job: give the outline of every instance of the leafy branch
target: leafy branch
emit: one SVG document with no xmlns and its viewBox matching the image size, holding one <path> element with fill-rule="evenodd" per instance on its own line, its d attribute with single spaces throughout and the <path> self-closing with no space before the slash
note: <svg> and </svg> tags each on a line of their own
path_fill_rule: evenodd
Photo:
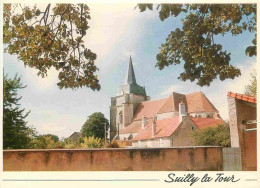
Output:
<svg viewBox="0 0 260 188">
<path fill-rule="evenodd" d="M 83 39 L 86 34 L 86 32 L 89 28 L 88 21 L 90 18 L 89 7 L 84 4 L 56 4 L 52 9 L 50 4 L 48 4 L 43 12 L 36 5 L 33 7 L 26 6 L 19 4 L 4 4 L 4 36 L 5 52 L 17 55 L 20 60 L 23 61 L 24 65 L 34 68 L 38 70 L 38 75 L 42 77 L 46 77 L 49 69 L 53 66 L 58 72 L 59 81 L 57 84 L 60 89 L 65 88 L 70 88 L 74 89 L 85 86 L 98 91 L 100 88 L 99 81 L 95 73 L 98 70 L 95 64 L 96 56 L 90 49 L 86 48 Z"/>
</svg>

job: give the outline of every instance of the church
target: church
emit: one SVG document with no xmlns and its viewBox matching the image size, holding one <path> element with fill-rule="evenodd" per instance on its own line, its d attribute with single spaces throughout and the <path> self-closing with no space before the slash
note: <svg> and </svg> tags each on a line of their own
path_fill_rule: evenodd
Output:
<svg viewBox="0 0 260 188">
<path fill-rule="evenodd" d="M 219 115 L 218 111 L 205 95 L 201 92 L 196 92 L 188 94 L 183 94 L 175 92 L 169 93 L 169 97 L 151 101 L 149 96 L 147 96 L 145 88 L 137 84 L 134 71 L 131 55 L 124 85 L 119 88 L 116 96 L 111 98 L 110 115 L 110 138 L 117 140 L 125 140 L 130 141 L 133 147 L 161 147 L 184 146 L 194 146 L 195 144 L 192 134 L 196 129 L 201 129 L 216 126 L 219 124 L 226 124 Z"/>
</svg>

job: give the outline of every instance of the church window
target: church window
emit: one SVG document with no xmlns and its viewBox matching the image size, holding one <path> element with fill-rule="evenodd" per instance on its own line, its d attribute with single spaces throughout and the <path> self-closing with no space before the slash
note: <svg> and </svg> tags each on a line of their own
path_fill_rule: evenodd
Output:
<svg viewBox="0 0 260 188">
<path fill-rule="evenodd" d="M 120 111 L 119 116 L 119 123 L 122 124 L 123 122 L 123 116 L 122 111 Z"/>
</svg>

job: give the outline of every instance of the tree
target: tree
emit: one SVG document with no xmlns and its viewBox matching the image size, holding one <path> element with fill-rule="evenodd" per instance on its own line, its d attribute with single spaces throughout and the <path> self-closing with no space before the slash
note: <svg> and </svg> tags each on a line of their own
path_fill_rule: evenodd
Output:
<svg viewBox="0 0 260 188">
<path fill-rule="evenodd" d="M 215 127 L 210 127 L 200 130 L 201 129 L 196 130 L 193 134 L 193 136 L 195 140 L 196 145 L 200 145 L 204 146 L 206 145 L 215 146 L 230 147 L 231 145 L 230 134 L 230 130 L 228 125 L 221 124 Z"/>
<path fill-rule="evenodd" d="M 49 3 L 44 10 L 40 10 L 36 5 L 32 7 L 19 4 L 4 4 L 3 9 L 3 39 L 5 46 L 5 52 L 17 55 L 20 60 L 23 61 L 24 65 L 34 68 L 38 70 L 38 76 L 47 77 L 48 70 L 53 67 L 58 71 L 59 84 L 57 83 L 60 89 L 65 88 L 78 88 L 84 86 L 89 87 L 94 90 L 99 90 L 100 88 L 99 82 L 97 76 L 93 74 L 98 70 L 94 62 L 96 58 L 96 54 L 89 49 L 85 47 L 83 38 L 89 28 L 88 21 L 90 19 L 89 6 L 82 4 L 56 4 L 52 9 Z"/>
<path fill-rule="evenodd" d="M 105 134 L 104 123 L 106 126 L 106 130 L 108 130 L 108 128 L 109 122 L 101 112 L 96 112 L 89 116 L 89 117 L 86 121 L 82 127 L 81 132 L 81 133 L 83 136 L 84 137 L 89 137 L 93 136 L 97 138 L 101 138 L 103 139 Z"/>
<path fill-rule="evenodd" d="M 22 149 L 27 148 L 29 143 L 30 143 L 30 136 L 32 132 L 32 129 L 31 129 L 26 126 L 27 122 L 26 123 L 25 119 L 29 114 L 31 112 L 25 112 L 25 109 L 21 109 L 20 106 L 19 101 L 20 101 L 22 97 L 18 97 L 17 91 L 24 88 L 27 86 L 23 86 L 21 82 L 21 78 L 16 75 L 12 80 L 12 78 L 8 78 L 8 75 L 4 75 L 3 82 L 3 88 L 4 92 L 3 93 L 3 148 L 6 149 Z"/>
<path fill-rule="evenodd" d="M 50 137 L 52 141 L 53 140 L 54 142 L 58 142 L 59 141 L 59 137 L 57 135 L 49 134 L 45 134 L 43 135 L 39 135 L 45 137 Z"/>
<path fill-rule="evenodd" d="M 245 86 L 245 94 L 247 95 L 256 96 L 257 94 L 257 78 L 256 80 L 257 74 L 255 68 L 253 72 L 253 73 L 250 74 L 251 76 L 250 84 Z"/>
<path fill-rule="evenodd" d="M 157 10 L 159 10 L 159 18 L 163 21 L 170 16 L 176 16 L 186 14 L 186 18 L 182 19 L 183 27 L 171 32 L 167 38 L 165 43 L 161 45 L 159 54 L 157 56 L 157 61 L 156 66 L 161 70 L 170 65 L 177 65 L 184 61 L 184 71 L 178 78 L 183 81 L 189 80 L 192 81 L 197 80 L 197 84 L 201 86 L 209 85 L 215 79 L 219 77 L 220 80 L 233 79 L 241 75 L 240 70 L 230 64 L 230 53 L 222 49 L 222 45 L 215 42 L 214 36 L 221 35 L 223 36 L 230 32 L 234 37 L 246 31 L 256 33 L 256 4 L 189 4 L 185 5 L 179 4 L 161 4 L 157 6 Z M 256 55 L 256 34 L 251 46 L 247 47 L 246 52 L 248 56 Z M 153 10 L 153 4 L 139 4 L 138 6 L 141 12 L 142 12 L 148 9 Z"/>
<path fill-rule="evenodd" d="M 38 149 L 52 149 L 63 148 L 65 144 L 66 143 L 61 142 L 57 140 L 57 136 L 49 134 L 50 135 L 46 134 L 48 135 L 41 135 L 37 136 L 33 139 L 32 139 L 30 143 L 30 147 L 27 148 Z"/>
</svg>

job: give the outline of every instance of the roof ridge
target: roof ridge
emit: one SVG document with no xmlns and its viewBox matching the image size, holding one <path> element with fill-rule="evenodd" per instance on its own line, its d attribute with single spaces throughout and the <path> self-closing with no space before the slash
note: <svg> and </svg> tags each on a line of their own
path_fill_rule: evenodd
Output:
<svg viewBox="0 0 260 188">
<path fill-rule="evenodd" d="M 164 100 L 169 98 L 161 98 L 159 99 L 151 100 L 147 101 L 139 102 L 136 104 L 146 103 L 147 102 L 151 102 L 161 100 L 165 99 Z"/>
<path fill-rule="evenodd" d="M 210 100 L 209 102 L 209 100 L 204 93 L 201 92 L 202 95 L 201 96 L 203 95 L 204 97 L 213 108 L 214 109 L 219 113 L 219 112 L 216 108 L 211 102 Z M 203 102 L 203 107 L 205 105 Z"/>
<path fill-rule="evenodd" d="M 182 94 L 186 96 L 187 95 L 195 94 L 196 93 L 200 93 L 205 94 L 201 91 L 198 91 L 190 93 L 186 94 Z"/>
</svg>

